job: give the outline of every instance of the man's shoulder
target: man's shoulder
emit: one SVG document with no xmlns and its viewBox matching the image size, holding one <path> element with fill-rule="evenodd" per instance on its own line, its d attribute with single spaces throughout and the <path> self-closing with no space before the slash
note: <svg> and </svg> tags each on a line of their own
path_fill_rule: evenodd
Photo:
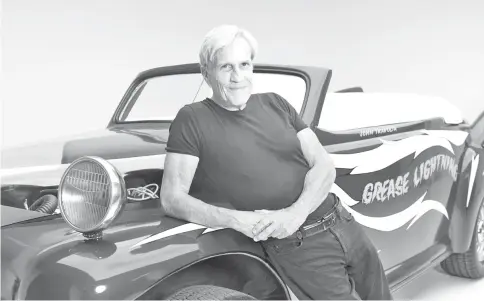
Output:
<svg viewBox="0 0 484 301">
<path fill-rule="evenodd" d="M 254 96 L 262 100 L 276 100 L 281 97 L 276 93 L 274 92 L 264 92 L 262 93 L 257 93 L 251 94 Z"/>
<path fill-rule="evenodd" d="M 194 115 L 206 110 L 207 108 L 206 100 L 202 100 L 204 101 L 196 102 L 184 105 L 179 111 L 186 115 Z"/>
<path fill-rule="evenodd" d="M 197 123 L 198 117 L 199 115 L 203 115 L 206 110 L 205 105 L 200 103 L 201 102 L 195 102 L 197 103 L 192 103 L 183 105 L 179 110 L 175 118 L 174 123 L 180 122 L 182 123 L 189 122 L 193 123 Z"/>
<path fill-rule="evenodd" d="M 261 105 L 266 106 L 281 108 L 284 104 L 283 101 L 284 101 L 282 97 L 278 94 L 274 92 L 265 92 L 263 93 L 257 93 L 252 95 L 256 97 L 254 97 Z"/>
</svg>

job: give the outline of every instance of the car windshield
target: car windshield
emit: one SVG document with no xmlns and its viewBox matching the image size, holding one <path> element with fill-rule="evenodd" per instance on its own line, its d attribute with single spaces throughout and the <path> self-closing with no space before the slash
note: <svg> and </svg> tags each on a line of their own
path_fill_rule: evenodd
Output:
<svg viewBox="0 0 484 301">
<path fill-rule="evenodd" d="M 192 73 L 188 74 L 182 74 L 161 76 L 148 79 L 139 84 L 132 94 L 129 100 L 118 118 L 118 122 L 162 121 L 172 121 L 175 117 L 177 113 L 183 106 L 191 103 L 200 101 L 212 95 L 211 89 L 206 83 L 200 73 Z M 302 77 L 295 75 L 267 73 L 254 73 L 253 82 L 253 93 L 273 92 L 280 95 L 290 102 L 295 109 L 300 112 L 305 98 L 306 90 L 306 82 Z"/>
</svg>

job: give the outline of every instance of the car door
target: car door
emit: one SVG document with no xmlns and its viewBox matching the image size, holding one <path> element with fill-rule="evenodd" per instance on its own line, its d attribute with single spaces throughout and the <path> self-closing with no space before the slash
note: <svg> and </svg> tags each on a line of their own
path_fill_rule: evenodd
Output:
<svg viewBox="0 0 484 301">
<path fill-rule="evenodd" d="M 347 209 L 363 227 L 377 249 L 385 269 L 389 273 L 402 267 L 402 263 L 411 260 L 416 266 L 429 261 L 445 251 L 446 247 L 444 242 L 448 235 L 449 219 L 449 210 L 453 205 L 449 197 L 457 177 L 458 161 L 464 148 L 464 143 L 468 134 L 446 124 L 438 113 L 446 114 L 447 122 L 456 122 L 457 117 L 447 113 L 446 109 L 432 111 L 436 100 L 421 97 L 384 94 L 362 93 L 329 93 L 326 98 L 322 107 L 322 113 L 314 129 L 320 141 L 333 158 L 337 171 L 337 177 L 331 191 L 338 195 Z"/>
</svg>

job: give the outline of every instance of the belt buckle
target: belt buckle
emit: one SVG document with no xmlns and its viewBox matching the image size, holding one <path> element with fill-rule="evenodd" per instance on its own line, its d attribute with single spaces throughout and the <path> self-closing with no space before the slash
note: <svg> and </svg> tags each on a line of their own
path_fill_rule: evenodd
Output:
<svg viewBox="0 0 484 301">
<path fill-rule="evenodd" d="M 325 230 L 332 226 L 334 223 L 336 219 L 336 212 L 332 212 L 334 213 L 327 219 L 322 223 L 327 222 L 327 224 L 325 224 Z"/>
<path fill-rule="evenodd" d="M 322 217 L 314 223 L 300 227 L 298 231 L 296 232 L 296 236 L 298 239 L 302 239 L 304 235 L 303 236 L 303 232 L 305 232 L 319 226 L 323 224 L 323 228 L 320 232 L 325 231 L 333 225 L 339 212 L 340 201 L 338 197 L 336 197 L 336 201 L 334 205 L 330 211 L 330 213 Z"/>
<path fill-rule="evenodd" d="M 320 225 L 324 222 L 324 218 L 317 220 L 316 222 L 302 227 L 300 228 L 305 231 L 306 230 L 307 230 L 311 229 Z"/>
<path fill-rule="evenodd" d="M 303 231 L 306 231 L 312 229 L 321 225 L 323 225 L 323 231 L 327 230 L 332 224 L 336 218 L 336 216 L 335 212 L 332 213 L 320 219 L 314 223 L 312 224 L 301 227 L 302 232 Z"/>
</svg>

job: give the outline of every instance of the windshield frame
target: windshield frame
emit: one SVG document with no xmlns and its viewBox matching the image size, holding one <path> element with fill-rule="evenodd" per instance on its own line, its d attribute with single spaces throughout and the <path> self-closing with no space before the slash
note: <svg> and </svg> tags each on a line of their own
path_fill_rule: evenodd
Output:
<svg viewBox="0 0 484 301">
<path fill-rule="evenodd" d="M 168 67 L 165 67 L 148 70 L 138 75 L 138 76 L 132 83 L 126 92 L 117 109 L 114 114 L 108 127 L 119 125 L 140 124 L 154 123 L 157 124 L 171 124 L 174 120 L 147 120 L 125 121 L 121 121 L 122 115 L 128 115 L 131 109 L 135 104 L 146 83 L 153 78 L 167 76 L 187 74 L 201 74 L 200 69 L 188 68 L 194 66 L 191 64 Z M 299 114 L 303 115 L 308 99 L 311 86 L 311 78 L 306 72 L 288 67 L 268 66 L 261 66 L 256 64 L 254 67 L 254 73 L 260 73 L 297 76 L 304 80 L 306 86 L 304 98 Z M 179 70 L 174 70 L 173 67 L 178 67 Z M 171 72 L 165 72 L 170 69 L 174 71 Z M 199 83 L 203 85 L 203 80 Z M 195 100 L 195 95 L 193 95 Z"/>
</svg>

